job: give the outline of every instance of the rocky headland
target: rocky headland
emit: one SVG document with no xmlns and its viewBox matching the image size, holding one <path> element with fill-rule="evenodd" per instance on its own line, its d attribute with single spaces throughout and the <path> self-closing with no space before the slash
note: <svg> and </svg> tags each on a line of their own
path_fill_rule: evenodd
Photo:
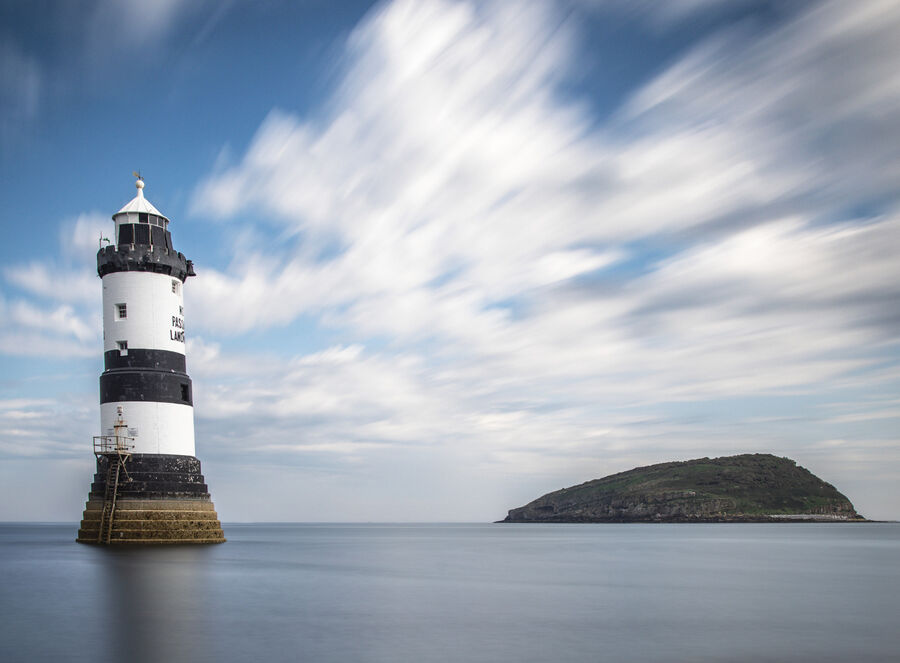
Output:
<svg viewBox="0 0 900 663">
<path fill-rule="evenodd" d="M 733 456 L 664 463 L 638 468 L 549 493 L 521 507 L 510 510 L 503 522 L 516 523 L 552 522 L 563 523 L 684 522 L 863 521 L 850 501 L 833 486 L 817 477 L 791 459 L 765 454 L 745 454 Z"/>
</svg>

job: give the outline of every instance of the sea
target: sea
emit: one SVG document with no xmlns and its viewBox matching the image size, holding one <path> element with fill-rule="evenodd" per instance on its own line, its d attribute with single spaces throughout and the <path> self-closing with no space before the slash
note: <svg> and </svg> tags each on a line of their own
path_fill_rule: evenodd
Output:
<svg viewBox="0 0 900 663">
<path fill-rule="evenodd" d="M 213 546 L 109 548 L 75 544 L 76 524 L 2 524 L 0 528 L 0 655 L 1 661 L 274 662 L 677 662 L 868 662 L 900 661 L 900 523 L 779 523 L 753 524 L 225 524 L 227 543 Z"/>
</svg>

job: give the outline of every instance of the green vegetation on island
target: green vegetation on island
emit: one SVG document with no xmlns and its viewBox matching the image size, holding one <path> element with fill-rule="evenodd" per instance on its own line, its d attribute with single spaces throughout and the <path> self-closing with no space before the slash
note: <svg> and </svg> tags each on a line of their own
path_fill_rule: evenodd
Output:
<svg viewBox="0 0 900 663">
<path fill-rule="evenodd" d="M 849 500 L 832 485 L 820 479 L 794 461 L 769 454 L 745 454 L 733 456 L 664 463 L 637 468 L 546 494 L 524 506 L 510 510 L 504 522 L 520 523 L 535 522 L 714 522 L 841 521 L 862 520 Z"/>
</svg>

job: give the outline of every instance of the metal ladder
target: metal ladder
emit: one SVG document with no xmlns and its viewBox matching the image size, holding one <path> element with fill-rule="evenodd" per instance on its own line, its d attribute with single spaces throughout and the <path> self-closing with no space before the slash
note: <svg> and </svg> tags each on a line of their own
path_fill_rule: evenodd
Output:
<svg viewBox="0 0 900 663">
<path fill-rule="evenodd" d="M 111 539 L 121 471 L 125 472 L 127 482 L 132 480 L 128 473 L 126 463 L 131 457 L 130 450 L 134 448 L 134 438 L 127 435 L 128 429 L 124 417 L 123 406 L 119 405 L 117 409 L 117 418 L 113 427 L 114 435 L 94 436 L 93 441 L 94 453 L 98 461 L 98 471 L 100 466 L 99 460 L 102 456 L 107 459 L 107 471 L 104 500 L 100 518 L 97 542 L 109 544 Z"/>
<path fill-rule="evenodd" d="M 98 532 L 98 543 L 110 544 L 113 526 L 120 474 L 124 466 L 125 459 L 120 454 L 107 454 L 108 464 L 103 508 L 101 513 L 100 524 Z"/>
</svg>

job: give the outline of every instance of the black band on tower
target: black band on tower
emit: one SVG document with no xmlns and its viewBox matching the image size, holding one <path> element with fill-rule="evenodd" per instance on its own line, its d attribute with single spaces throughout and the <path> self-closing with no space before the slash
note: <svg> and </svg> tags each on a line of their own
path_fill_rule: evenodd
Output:
<svg viewBox="0 0 900 663">
<path fill-rule="evenodd" d="M 192 381 L 186 374 L 148 370 L 116 370 L 104 372 L 100 377 L 100 403 L 105 403 L 125 401 L 142 401 L 183 404 L 192 406 Z"/>
<path fill-rule="evenodd" d="M 169 249 L 165 246 L 136 244 L 125 244 L 116 246 L 112 245 L 99 249 L 97 256 L 97 263 L 98 275 L 102 277 L 111 273 L 129 271 L 140 271 L 167 274 L 184 282 L 187 277 L 195 275 L 192 262 L 186 259 L 184 255 Z"/>
<path fill-rule="evenodd" d="M 127 354 L 123 355 L 119 350 L 111 350 L 104 353 L 105 370 L 128 369 L 150 369 L 181 373 L 186 373 L 186 362 L 184 354 L 172 351 L 153 349 L 128 349 Z"/>
<path fill-rule="evenodd" d="M 186 497 L 197 499 L 209 499 L 208 489 L 201 471 L 200 461 L 195 457 L 189 456 L 162 454 L 132 454 L 126 465 L 130 481 L 119 483 L 117 495 L 121 498 L 144 499 L 174 499 Z M 102 499 L 105 493 L 110 459 L 116 456 L 98 456 L 97 461 L 97 470 L 91 488 L 91 495 Z"/>
</svg>

